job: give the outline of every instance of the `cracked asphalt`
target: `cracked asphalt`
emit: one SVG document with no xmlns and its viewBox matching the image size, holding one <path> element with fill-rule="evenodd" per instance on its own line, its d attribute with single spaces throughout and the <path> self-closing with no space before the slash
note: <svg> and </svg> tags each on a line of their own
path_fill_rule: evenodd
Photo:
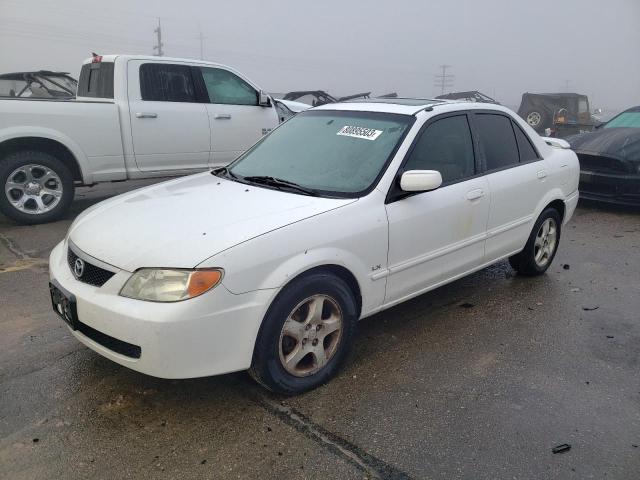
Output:
<svg viewBox="0 0 640 480">
<path fill-rule="evenodd" d="M 93 203 L 149 181 L 81 189 L 66 219 L 52 224 L 28 227 L 0 218 L 0 479 L 56 478 L 172 478 L 349 479 L 354 478 L 425 479 L 631 479 L 640 476 L 640 211 L 581 204 L 562 236 L 560 249 L 548 274 L 534 279 L 517 277 L 505 261 L 361 322 L 353 355 L 337 378 L 319 389 L 291 399 L 267 394 L 243 373 L 184 381 L 160 380 L 130 371 L 105 359 L 78 343 L 52 311 L 48 300 L 46 259 L 53 246 L 61 239 L 76 214 Z M 553 455 L 552 447 L 570 443 L 571 450 Z"/>
</svg>

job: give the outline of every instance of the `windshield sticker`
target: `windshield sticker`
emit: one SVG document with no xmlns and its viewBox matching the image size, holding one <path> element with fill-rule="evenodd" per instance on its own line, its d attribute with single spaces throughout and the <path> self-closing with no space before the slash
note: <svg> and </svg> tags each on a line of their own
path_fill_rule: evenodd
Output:
<svg viewBox="0 0 640 480">
<path fill-rule="evenodd" d="M 342 136 L 347 136 L 357 138 L 371 140 L 376 140 L 383 132 L 382 130 L 378 130 L 369 128 L 353 126 L 343 126 L 336 134 Z"/>
</svg>

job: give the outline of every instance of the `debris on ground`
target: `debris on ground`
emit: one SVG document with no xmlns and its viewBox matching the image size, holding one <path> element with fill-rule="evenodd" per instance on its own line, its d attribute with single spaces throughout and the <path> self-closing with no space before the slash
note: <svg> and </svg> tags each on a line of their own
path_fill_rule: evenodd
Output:
<svg viewBox="0 0 640 480">
<path fill-rule="evenodd" d="M 461 308 L 465 308 L 466 309 L 474 307 L 474 304 L 467 302 L 466 302 L 459 305 Z"/>
<path fill-rule="evenodd" d="M 568 270 L 570 269 L 570 265 L 568 264 L 563 264 L 562 267 L 564 270 Z"/>
<path fill-rule="evenodd" d="M 593 311 L 598 309 L 600 307 L 598 306 L 586 306 L 581 308 L 585 311 Z"/>
<path fill-rule="evenodd" d="M 556 454 L 558 453 L 562 453 L 570 450 L 571 449 L 571 445 L 567 444 L 562 444 L 552 448 L 552 453 Z"/>
</svg>

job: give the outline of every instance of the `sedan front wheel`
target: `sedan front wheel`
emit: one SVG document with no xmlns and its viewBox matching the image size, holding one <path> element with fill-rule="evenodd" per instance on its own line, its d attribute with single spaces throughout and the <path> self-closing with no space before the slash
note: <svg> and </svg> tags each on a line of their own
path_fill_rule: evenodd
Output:
<svg viewBox="0 0 640 480">
<path fill-rule="evenodd" d="M 297 394 L 316 387 L 328 381 L 338 370 L 350 350 L 357 319 L 357 307 L 352 290 L 342 279 L 329 273 L 318 272 L 304 276 L 285 288 L 274 301 L 265 318 L 256 342 L 250 374 L 261 384 L 274 392 L 288 395 Z"/>
</svg>

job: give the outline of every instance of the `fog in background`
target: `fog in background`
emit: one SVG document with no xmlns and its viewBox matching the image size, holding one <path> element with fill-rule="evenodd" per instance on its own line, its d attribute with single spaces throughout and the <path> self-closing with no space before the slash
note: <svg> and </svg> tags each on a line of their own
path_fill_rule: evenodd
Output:
<svg viewBox="0 0 640 480">
<path fill-rule="evenodd" d="M 547 0 L 525 1 L 501 0 L 399 0 L 395 2 L 316 0 L 251 1 L 161 0 L 152 1 L 102 0 L 0 0 L 0 72 L 45 69 L 68 71 L 77 77 L 81 62 L 93 51 L 100 53 L 153 54 L 157 17 L 161 17 L 165 56 L 200 58 L 199 34 L 203 35 L 203 59 L 224 63 L 237 68 L 270 92 L 321 88 L 338 96 L 371 90 L 374 95 L 397 91 L 402 96 L 436 96 L 441 90 L 433 85 L 440 64 L 450 64 L 455 84 L 446 91 L 479 90 L 509 106 L 518 107 L 522 92 L 573 91 L 590 95 L 592 106 L 616 111 L 640 103 L 640 0 Z"/>
</svg>

